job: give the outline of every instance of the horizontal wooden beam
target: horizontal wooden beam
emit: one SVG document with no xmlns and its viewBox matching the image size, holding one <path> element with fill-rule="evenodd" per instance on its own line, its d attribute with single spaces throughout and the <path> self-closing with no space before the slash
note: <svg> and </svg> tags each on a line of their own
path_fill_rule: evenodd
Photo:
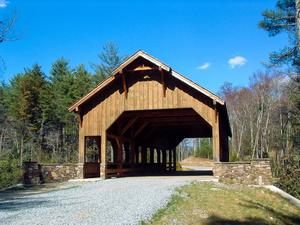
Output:
<svg viewBox="0 0 300 225">
<path fill-rule="evenodd" d="M 125 141 L 123 140 L 127 141 L 130 141 L 130 139 L 124 136 L 116 135 L 109 133 L 107 133 L 107 138 L 117 139 Z"/>
<path fill-rule="evenodd" d="M 179 124 L 183 122 L 191 122 L 200 123 L 202 122 L 201 118 L 198 117 L 200 116 L 193 117 L 195 116 L 191 117 L 170 117 L 152 118 L 140 118 L 140 121 L 147 122 L 156 123 L 160 123 L 169 122 Z"/>
<path fill-rule="evenodd" d="M 126 114 L 131 115 L 133 115 L 141 113 L 145 115 L 158 115 L 156 116 L 164 115 L 162 116 L 168 115 L 172 116 L 173 115 L 198 115 L 198 113 L 192 108 L 178 108 L 174 109 L 167 109 L 149 110 L 141 110 L 127 111 Z"/>
</svg>

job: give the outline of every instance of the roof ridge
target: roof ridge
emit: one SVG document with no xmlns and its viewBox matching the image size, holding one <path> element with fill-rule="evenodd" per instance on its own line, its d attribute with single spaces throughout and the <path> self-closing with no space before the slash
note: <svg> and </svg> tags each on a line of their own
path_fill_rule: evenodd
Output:
<svg viewBox="0 0 300 225">
<path fill-rule="evenodd" d="M 176 78 L 195 89 L 205 95 L 218 102 L 223 105 L 226 103 L 217 95 L 186 77 L 182 75 L 174 70 L 169 66 L 146 52 L 142 50 L 137 50 L 136 52 L 129 56 L 118 66 L 112 71 L 112 74 L 100 83 L 92 90 L 79 100 L 69 107 L 68 111 L 73 111 L 96 93 L 115 79 L 115 75 L 117 75 L 124 68 L 133 61 L 140 56 L 141 56 L 155 64 L 161 67 L 165 70 L 170 71 L 171 69 L 171 74 Z"/>
</svg>

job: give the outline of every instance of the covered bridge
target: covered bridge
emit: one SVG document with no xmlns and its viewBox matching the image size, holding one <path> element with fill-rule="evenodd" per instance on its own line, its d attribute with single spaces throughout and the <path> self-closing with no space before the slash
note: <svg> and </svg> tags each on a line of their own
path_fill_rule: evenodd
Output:
<svg viewBox="0 0 300 225">
<path fill-rule="evenodd" d="M 79 163 L 83 163 L 83 177 L 95 177 L 100 176 L 104 178 L 121 175 L 143 173 L 159 173 L 165 171 L 171 171 L 176 169 L 176 146 L 185 138 L 212 137 L 214 162 L 229 161 L 228 138 L 231 134 L 225 102 L 219 97 L 206 89 L 194 83 L 175 71 L 170 67 L 141 50 L 126 59 L 118 68 L 113 71 L 112 75 L 102 82 L 94 89 L 70 107 L 68 111 L 77 113 L 79 120 Z"/>
</svg>

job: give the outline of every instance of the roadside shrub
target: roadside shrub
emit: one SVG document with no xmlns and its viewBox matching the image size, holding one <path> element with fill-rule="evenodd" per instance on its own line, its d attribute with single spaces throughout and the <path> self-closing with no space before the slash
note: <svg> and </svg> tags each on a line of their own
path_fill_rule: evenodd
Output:
<svg viewBox="0 0 300 225">
<path fill-rule="evenodd" d="M 14 185 L 21 181 L 21 174 L 22 176 L 21 168 L 20 168 L 18 160 L 12 159 L 3 159 L 1 160 L 0 161 L 0 189 Z"/>
<path fill-rule="evenodd" d="M 280 161 L 279 163 L 275 161 L 272 162 L 272 168 L 274 177 L 277 179 L 276 185 L 278 186 L 285 191 L 297 198 L 300 198 L 300 162 L 298 157 L 297 156 L 289 155 Z"/>
<path fill-rule="evenodd" d="M 236 152 L 232 151 L 230 151 L 229 154 L 229 161 L 232 162 L 239 161 L 239 158 Z"/>
<path fill-rule="evenodd" d="M 176 164 L 176 171 L 182 171 L 182 167 L 179 161 L 177 161 Z"/>
<path fill-rule="evenodd" d="M 212 145 L 209 139 L 208 138 L 205 138 L 201 139 L 201 145 L 198 146 L 196 152 L 194 156 L 204 158 L 212 159 L 213 157 Z"/>
</svg>

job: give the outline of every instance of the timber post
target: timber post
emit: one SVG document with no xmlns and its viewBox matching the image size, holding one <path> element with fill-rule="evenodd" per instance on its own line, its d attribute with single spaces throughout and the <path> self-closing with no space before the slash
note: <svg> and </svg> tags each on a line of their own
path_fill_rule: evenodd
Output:
<svg viewBox="0 0 300 225">
<path fill-rule="evenodd" d="M 100 171 L 100 178 L 106 179 L 107 177 L 107 172 L 106 174 L 107 166 L 106 152 L 107 138 L 106 131 L 104 131 L 103 133 L 102 131 L 101 142 L 101 154 Z"/>
<path fill-rule="evenodd" d="M 167 162 L 166 155 L 166 149 L 161 149 L 162 151 L 162 162 L 164 169 L 165 171 L 166 169 L 166 160 Z"/>
<path fill-rule="evenodd" d="M 168 149 L 169 155 L 168 153 L 169 159 L 169 171 L 172 171 L 172 149 L 170 148 Z"/>
<path fill-rule="evenodd" d="M 176 160 L 177 162 L 176 152 L 176 148 L 177 147 L 173 148 L 173 170 L 176 171 L 176 162 L 177 164 Z"/>
<path fill-rule="evenodd" d="M 214 112 L 212 124 L 212 130 L 213 148 L 213 158 L 215 162 L 219 162 L 220 160 L 220 137 L 219 120 L 219 113 L 217 110 L 217 104 L 214 100 L 213 105 L 214 103 Z"/>
</svg>

